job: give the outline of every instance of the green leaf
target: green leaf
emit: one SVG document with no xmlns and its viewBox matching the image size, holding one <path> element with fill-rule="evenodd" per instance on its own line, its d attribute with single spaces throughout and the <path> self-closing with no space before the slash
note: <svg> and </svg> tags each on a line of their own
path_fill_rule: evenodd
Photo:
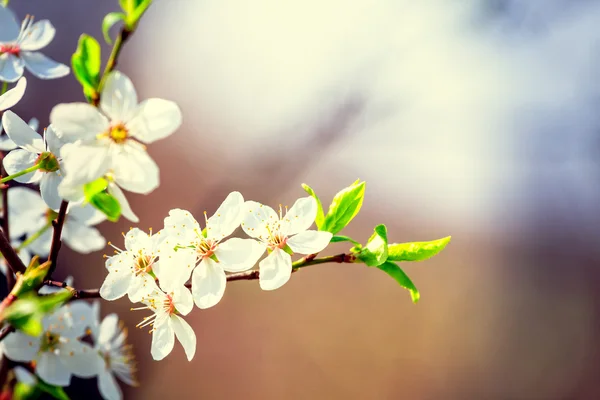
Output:
<svg viewBox="0 0 600 400">
<path fill-rule="evenodd" d="M 357 246 L 360 246 L 360 243 L 351 238 L 347 236 L 339 235 L 334 235 L 331 240 L 330 242 L 332 243 L 343 242 L 350 242 Z"/>
<path fill-rule="evenodd" d="M 99 82 L 99 78 L 101 63 L 101 53 L 100 46 L 96 39 L 86 34 L 82 34 L 79 39 L 77 50 L 72 56 L 72 67 L 75 76 L 82 86 L 87 96 L 96 96 Z"/>
<path fill-rule="evenodd" d="M 417 303 L 420 298 L 420 294 L 418 290 L 410 279 L 398 265 L 393 262 L 387 261 L 377 267 L 389 275 L 396 280 L 396 282 L 406 289 L 409 290 L 413 303 Z"/>
<path fill-rule="evenodd" d="M 33 400 L 39 398 L 42 394 L 40 390 L 35 386 L 29 385 L 25 383 L 21 382 L 16 382 L 13 393 L 13 398 L 16 400 Z"/>
<path fill-rule="evenodd" d="M 65 290 L 38 297 L 39 309 L 44 313 L 49 313 L 53 311 L 62 305 L 72 297 L 72 292 Z"/>
<path fill-rule="evenodd" d="M 316 200 L 318 209 L 317 210 L 317 215 L 315 219 L 315 223 L 318 229 L 320 230 L 323 225 L 324 219 L 324 213 L 322 204 L 319 198 L 311 187 L 306 184 L 302 184 L 303 189 L 311 196 Z"/>
<path fill-rule="evenodd" d="M 365 190 L 365 182 L 356 181 L 356 182 L 336 194 L 330 206 L 327 214 L 324 219 L 323 225 L 319 230 L 327 231 L 336 234 L 349 224 L 352 219 L 356 216 L 362 206 Z"/>
<path fill-rule="evenodd" d="M 38 337 L 43 331 L 42 318 L 44 314 L 40 308 L 36 296 L 28 296 L 28 297 L 16 300 L 13 304 L 6 308 L 2 314 L 2 319 L 8 322 L 17 329 L 22 331 L 28 335 Z"/>
<path fill-rule="evenodd" d="M 117 199 L 112 195 L 106 192 L 101 192 L 96 194 L 95 194 L 89 202 L 93 206 L 100 211 L 104 213 L 109 221 L 114 222 L 118 221 L 121 214 L 121 208 L 119 203 Z"/>
<path fill-rule="evenodd" d="M 129 29 L 133 29 L 141 17 L 146 11 L 151 4 L 152 0 L 135 0 L 135 7 L 133 11 L 127 15 L 126 25 Z"/>
<path fill-rule="evenodd" d="M 38 379 L 37 387 L 42 391 L 50 395 L 55 399 L 62 400 L 70 400 L 69 396 L 66 393 L 62 387 L 54 386 L 49 384 L 45 382 L 40 379 Z"/>
<path fill-rule="evenodd" d="M 388 247 L 388 260 L 393 261 L 420 261 L 425 260 L 434 256 L 443 250 L 450 241 L 452 236 L 449 236 L 441 239 L 427 242 L 416 242 L 408 243 L 390 244 Z"/>
<path fill-rule="evenodd" d="M 365 263 L 368 266 L 378 266 L 384 263 L 388 257 L 387 234 L 387 230 L 385 225 L 381 224 L 374 228 L 374 232 L 364 247 L 360 251 L 358 255 L 358 259 Z"/>
<path fill-rule="evenodd" d="M 113 42 L 110 36 L 110 30 L 114 25 L 120 21 L 125 22 L 126 18 L 126 14 L 119 12 L 111 12 L 104 17 L 102 24 L 102 32 L 105 40 L 108 44 L 112 45 Z"/>
<path fill-rule="evenodd" d="M 94 197 L 98 194 L 106 190 L 108 186 L 108 181 L 102 177 L 95 180 L 84 185 L 84 194 L 86 202 L 91 202 Z"/>
</svg>

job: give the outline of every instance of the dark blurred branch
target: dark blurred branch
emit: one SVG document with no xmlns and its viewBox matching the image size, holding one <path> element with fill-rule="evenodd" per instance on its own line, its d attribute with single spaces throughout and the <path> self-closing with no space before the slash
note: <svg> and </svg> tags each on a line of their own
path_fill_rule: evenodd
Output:
<svg viewBox="0 0 600 400">
<path fill-rule="evenodd" d="M 63 227 L 65 222 L 68 205 L 68 201 L 62 201 L 57 218 L 52 223 L 54 228 L 49 258 L 48 258 L 51 263 L 50 269 L 47 275 L 50 278 L 55 270 L 57 263 L 58 255 L 61 245 L 61 236 Z"/>
<path fill-rule="evenodd" d="M 78 290 L 70 286 L 65 282 L 56 281 L 50 280 L 46 280 L 43 284 L 47 286 L 62 288 L 67 290 L 71 292 L 73 296 L 73 299 L 79 299 L 100 298 L 99 289 L 94 289 Z"/>
</svg>

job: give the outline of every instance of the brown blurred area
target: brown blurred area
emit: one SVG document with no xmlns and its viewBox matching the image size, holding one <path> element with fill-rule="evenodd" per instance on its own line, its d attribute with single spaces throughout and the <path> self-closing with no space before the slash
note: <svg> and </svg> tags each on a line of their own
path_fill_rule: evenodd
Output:
<svg viewBox="0 0 600 400">
<path fill-rule="evenodd" d="M 150 356 L 150 334 L 134 328 L 144 315 L 130 310 L 129 301 L 102 302 L 103 315 L 116 311 L 128 327 L 139 366 L 140 388 L 124 388 L 127 399 L 307 399 L 600 399 L 599 369 L 600 298 L 598 194 L 570 186 L 572 175 L 553 175 L 553 160 L 526 158 L 526 164 L 494 160 L 493 173 L 475 176 L 485 155 L 471 159 L 456 155 L 462 166 L 450 177 L 444 172 L 452 162 L 438 157 L 447 145 L 428 143 L 408 157 L 399 151 L 419 138 L 408 133 L 384 138 L 356 133 L 369 99 L 350 89 L 325 100 L 324 111 L 309 124 L 274 128 L 269 137 L 242 138 L 235 120 L 214 125 L 208 117 L 210 99 L 197 99 L 203 84 L 201 64 L 188 64 L 188 52 L 194 52 L 194 16 L 182 14 L 183 6 L 193 1 L 157 1 L 124 51 L 119 68 L 133 78 L 141 98 L 162 97 L 178 101 L 184 113 L 184 125 L 175 135 L 148 148 L 161 169 L 161 187 L 148 197 L 128 195 L 144 229 L 159 229 L 170 208 L 185 208 L 199 217 L 205 209 L 210 215 L 230 191 L 239 190 L 246 198 L 273 205 L 290 204 L 304 194 L 299 184 L 308 182 L 326 203 L 340 189 L 360 177 L 368 181 L 364 208 L 344 233 L 359 240 L 366 240 L 377 223 L 386 223 L 392 242 L 431 240 L 452 235 L 452 242 L 442 253 L 429 261 L 404 266 L 423 296 L 416 306 L 407 294 L 382 272 L 359 265 L 327 265 L 311 267 L 296 274 L 280 291 L 262 292 L 256 282 L 229 283 L 224 299 L 215 307 L 202 311 L 196 308 L 187 318 L 197 334 L 197 354 L 188 363 L 178 342 L 169 358 L 157 363 Z M 13 0 L 10 6 L 21 16 L 28 13 L 51 20 L 57 28 L 56 39 L 44 52 L 67 64 L 82 31 L 101 39 L 100 25 L 103 15 L 116 9 L 117 1 Z M 71 76 L 57 81 L 31 80 L 26 97 L 15 111 L 25 119 L 36 116 L 45 125 L 51 109 L 57 103 L 83 100 L 78 84 Z M 98 287 L 106 275 L 100 252 L 82 257 L 65 248 L 60 255 L 59 279 L 72 274 L 78 288 Z M 107 239 L 118 245 L 131 224 L 124 220 L 116 224 L 105 223 L 100 227 Z M 95 398 L 88 391 L 91 380 L 76 383 L 74 398 Z M 586 164 L 585 176 L 597 178 L 588 184 L 597 187 L 598 164 Z M 344 246 L 336 245 L 326 252 L 344 251 Z M 512 152 L 510 142 L 498 151 Z M 180 61 L 181 72 L 172 66 Z"/>
</svg>

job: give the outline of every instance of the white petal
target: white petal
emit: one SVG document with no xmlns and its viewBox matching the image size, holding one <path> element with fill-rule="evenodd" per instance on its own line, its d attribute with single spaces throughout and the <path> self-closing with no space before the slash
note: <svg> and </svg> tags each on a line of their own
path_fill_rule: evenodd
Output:
<svg viewBox="0 0 600 400">
<path fill-rule="evenodd" d="M 129 203 L 122 190 L 115 183 L 111 182 L 108 186 L 108 193 L 114 196 L 119 203 L 121 208 L 121 215 L 130 221 L 135 223 L 139 222 L 139 218 L 137 216 L 132 210 Z"/>
<path fill-rule="evenodd" d="M 12 175 L 31 167 L 36 163 L 38 155 L 23 149 L 15 149 L 8 154 L 3 160 L 3 164 L 7 174 Z M 26 174 L 13 179 L 16 181 L 22 183 L 36 183 L 42 178 L 44 174 L 42 171 L 37 170 Z"/>
<path fill-rule="evenodd" d="M 131 275 L 128 268 L 126 269 L 123 265 L 124 269 L 119 269 L 114 272 L 110 272 L 104 281 L 100 289 L 100 296 L 104 299 L 110 301 L 118 299 L 124 296 L 128 291 L 130 285 L 131 279 Z"/>
<path fill-rule="evenodd" d="M 143 231 L 138 228 L 132 228 L 126 233 L 124 240 L 126 250 L 136 253 L 140 252 L 148 254 L 148 253 L 153 251 L 153 242 L 151 238 L 147 233 Z"/>
<path fill-rule="evenodd" d="M 4 135 L 0 136 L 0 150 L 5 151 L 9 151 L 14 149 L 18 147 L 7 135 Z M 2 128 L 0 125 L 0 132 L 2 132 Z"/>
<path fill-rule="evenodd" d="M 48 149 L 55 157 L 60 158 L 60 152 L 62 147 L 66 142 L 60 139 L 54 129 L 51 125 L 46 128 L 45 133 L 45 139 Z M 31 127 L 31 120 L 29 124 Z"/>
<path fill-rule="evenodd" d="M 291 256 L 277 247 L 270 255 L 260 262 L 259 266 L 260 270 L 260 277 L 259 275 L 260 287 L 264 290 L 274 290 L 279 288 L 285 284 L 290 279 L 292 271 L 292 267 Z"/>
<path fill-rule="evenodd" d="M 76 204 L 71 203 L 69 206 L 67 213 L 68 213 L 68 218 L 73 219 L 82 224 L 87 226 L 91 226 L 96 225 L 106 220 L 105 215 L 90 205 L 86 205 Z"/>
<path fill-rule="evenodd" d="M 57 333 L 62 337 L 70 339 L 74 339 L 83 336 L 86 330 L 94 321 L 94 317 L 92 307 L 85 300 L 77 300 L 61 307 L 53 313 L 44 317 L 42 321 L 45 330 Z"/>
<path fill-rule="evenodd" d="M 238 192 L 231 192 L 219 207 L 213 216 L 210 217 L 207 222 L 207 236 L 208 238 L 220 240 L 227 236 L 231 235 L 240 225 L 244 216 L 243 211 L 244 200 L 242 195 Z"/>
<path fill-rule="evenodd" d="M 68 143 L 62 148 L 61 155 L 63 159 L 61 163 L 66 175 L 65 180 L 67 180 L 72 184 L 80 183 L 83 184 L 93 181 L 105 175 L 109 168 L 109 148 L 99 143 L 80 144 Z"/>
<path fill-rule="evenodd" d="M 96 337 L 96 341 L 100 344 L 106 344 L 110 343 L 111 339 L 115 337 L 119 331 L 119 319 L 117 315 L 113 313 L 106 316 L 102 321 L 99 328 L 98 336 Z"/>
<path fill-rule="evenodd" d="M 317 253 L 325 249 L 330 242 L 332 235 L 330 232 L 318 231 L 308 230 L 310 231 L 305 231 L 293 236 L 287 240 L 287 243 L 292 250 L 296 253 L 305 254 L 312 254 Z"/>
<path fill-rule="evenodd" d="M 167 291 L 175 290 L 184 285 L 189 279 L 192 272 L 196 264 L 196 254 L 194 249 L 182 248 L 175 250 L 173 248 L 175 244 L 167 240 L 160 246 L 160 261 L 153 266 L 153 271 L 159 280 L 161 288 Z"/>
<path fill-rule="evenodd" d="M 22 58 L 13 55 L 8 53 L 3 53 L 5 54 L 0 55 L 0 81 L 8 82 L 10 83 L 15 82 L 23 76 L 24 68 L 24 62 Z"/>
<path fill-rule="evenodd" d="M 102 396 L 105 400 L 122 400 L 122 392 L 116 380 L 112 374 L 109 370 L 103 370 L 98 376 L 98 385 L 99 391 Z"/>
<path fill-rule="evenodd" d="M 21 54 L 21 58 L 23 59 L 25 66 L 32 74 L 41 79 L 55 79 L 63 77 L 70 73 L 70 68 L 47 57 L 39 52 L 33 52 L 23 51 Z"/>
<path fill-rule="evenodd" d="M 173 209 L 169 211 L 169 216 L 164 219 L 164 229 L 167 235 L 173 237 L 181 244 L 189 244 L 196 240 L 201 234 L 201 230 L 198 223 L 189 211 L 180 209 Z"/>
<path fill-rule="evenodd" d="M 316 217 L 318 208 L 315 198 L 308 196 L 310 197 L 299 198 L 287 212 L 282 221 L 281 229 L 281 233 L 287 236 L 290 236 L 300 232 L 306 231 L 313 223 Z"/>
<path fill-rule="evenodd" d="M 0 42 L 6 43 L 9 42 L 14 42 L 18 38 L 20 31 L 20 25 L 17 21 L 16 17 L 10 9 L 6 7 L 0 7 Z"/>
<path fill-rule="evenodd" d="M 31 118 L 28 122 L 28 124 L 33 130 L 37 132 L 39 128 L 39 120 L 36 118 Z M 24 78 L 23 78 L 21 79 L 26 79 Z"/>
<path fill-rule="evenodd" d="M 170 135 L 179 128 L 182 122 L 182 116 L 181 111 L 175 102 L 153 98 L 144 101 L 140 104 L 134 117 L 127 123 L 127 127 L 133 137 L 145 143 L 151 143 L 157 140 L 162 139 Z"/>
<path fill-rule="evenodd" d="M 64 242 L 73 250 L 80 253 L 85 254 L 100 250 L 106 246 L 106 241 L 97 228 L 86 226 L 74 220 L 67 218 L 62 234 Z"/>
<path fill-rule="evenodd" d="M 219 244 L 215 250 L 215 254 L 220 264 L 225 271 L 232 272 L 240 272 L 248 270 L 252 268 L 265 251 L 267 247 L 252 239 L 248 239 L 232 238 Z"/>
<path fill-rule="evenodd" d="M 49 384 L 64 387 L 70 385 L 71 377 L 71 373 L 56 354 L 47 352 L 41 352 L 38 358 L 35 372 L 42 380 Z"/>
<path fill-rule="evenodd" d="M 173 303 L 180 315 L 187 315 L 193 308 L 194 301 L 191 292 L 185 287 L 183 286 L 173 292 Z"/>
<path fill-rule="evenodd" d="M 63 178 L 58 173 L 54 172 L 43 173 L 43 175 L 40 183 L 40 187 L 41 197 L 51 210 L 58 211 L 62 202 L 62 198 L 59 196 L 58 189 L 59 184 L 61 183 Z"/>
<path fill-rule="evenodd" d="M 6 110 L 14 106 L 20 101 L 24 94 L 27 85 L 26 78 L 22 77 L 17 82 L 16 86 L 0 96 L 0 111 Z"/>
<path fill-rule="evenodd" d="M 143 146 L 136 142 L 130 140 L 124 145 L 120 146 L 120 151 L 112 153 L 112 167 L 116 183 L 124 189 L 135 193 L 148 194 L 158 187 L 159 183 L 159 170 L 157 165 L 148 154 Z"/>
<path fill-rule="evenodd" d="M 9 137 L 12 140 L 20 147 L 31 152 L 38 154 L 46 150 L 45 149 L 43 138 L 18 116 L 11 111 L 6 111 L 2 118 L 2 123 L 6 133 Z"/>
<path fill-rule="evenodd" d="M 23 383 L 30 386 L 34 386 L 37 384 L 37 380 L 33 374 L 23 367 L 18 366 L 13 369 L 13 373 L 14 372 L 18 382 Z"/>
<path fill-rule="evenodd" d="M 89 104 L 85 103 L 70 103 L 68 104 L 59 104 L 52 109 L 50 116 L 50 121 L 58 136 L 62 139 L 67 139 L 70 141 L 81 140 L 95 140 L 96 135 L 103 133 L 109 129 L 109 121 L 96 108 Z"/>
<path fill-rule="evenodd" d="M 61 344 L 59 349 L 60 353 L 59 355 L 66 366 L 75 376 L 84 377 L 91 377 L 96 375 L 104 368 L 104 361 L 97 352 L 89 345 L 78 340 L 69 340 L 69 342 Z"/>
<path fill-rule="evenodd" d="M 132 303 L 136 303 L 141 302 L 143 298 L 149 296 L 147 295 L 153 291 L 158 289 L 155 282 L 153 277 L 151 275 L 144 273 L 132 276 L 130 285 L 128 289 L 128 298 Z"/>
<path fill-rule="evenodd" d="M 170 324 L 166 321 L 155 328 L 152 337 L 151 354 L 154 360 L 161 360 L 165 358 L 173 349 L 175 340 L 174 336 L 174 332 Z"/>
<path fill-rule="evenodd" d="M 58 192 L 60 196 L 66 200 L 73 202 L 78 202 L 84 200 L 84 183 L 75 182 L 64 178 L 58 187 Z"/>
<path fill-rule="evenodd" d="M 252 237 L 266 239 L 269 235 L 267 228 L 268 224 L 280 220 L 277 214 L 271 207 L 252 201 L 248 201 L 244 203 L 243 217 L 243 221 L 241 225 L 245 233 Z"/>
<path fill-rule="evenodd" d="M 38 255 L 44 257 L 48 255 L 50 251 L 52 239 L 52 229 L 48 229 L 40 236 L 31 243 L 28 247 L 33 253 Z M 13 228 L 11 223 L 11 229 Z M 13 234 L 11 230 L 11 235 Z"/>
<path fill-rule="evenodd" d="M 137 106 L 137 95 L 134 87 L 130 79 L 119 71 L 115 71 L 109 75 L 105 83 L 101 96 L 100 107 L 105 114 L 109 116 L 112 121 L 127 122 L 133 115 Z"/>
<path fill-rule="evenodd" d="M 28 362 L 34 359 L 40 347 L 40 340 L 41 339 L 29 336 L 19 331 L 12 332 L 3 340 L 4 350 L 4 355 L 11 360 L 18 362 Z"/>
<path fill-rule="evenodd" d="M 196 350 L 196 337 L 194 332 L 190 325 L 182 318 L 176 315 L 172 315 L 170 318 L 170 322 L 177 338 L 182 345 L 184 349 L 188 361 L 191 361 L 195 354 Z"/>
<path fill-rule="evenodd" d="M 210 259 L 204 259 L 195 269 L 192 275 L 192 292 L 195 304 L 202 309 L 210 308 L 218 303 L 224 295 L 226 284 L 226 276 L 224 271 L 221 266 Z"/>
<path fill-rule="evenodd" d="M 20 44 L 21 50 L 30 51 L 37 51 L 47 46 L 53 39 L 55 35 L 55 29 L 49 20 L 40 20 L 32 25 L 27 31 L 27 33 L 22 40 Z"/>
</svg>

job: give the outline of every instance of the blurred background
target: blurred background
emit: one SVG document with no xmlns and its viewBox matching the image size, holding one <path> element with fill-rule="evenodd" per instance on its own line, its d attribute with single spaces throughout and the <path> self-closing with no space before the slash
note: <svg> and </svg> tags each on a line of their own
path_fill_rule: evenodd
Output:
<svg viewBox="0 0 600 400">
<path fill-rule="evenodd" d="M 304 194 L 299 184 L 308 182 L 326 203 L 340 189 L 360 177 L 368 182 L 363 210 L 344 233 L 364 242 L 378 223 L 387 223 L 391 242 L 422 241 L 453 235 L 452 243 L 436 258 L 404 267 L 423 295 L 418 305 L 412 304 L 408 293 L 382 272 L 357 265 L 326 265 L 305 269 L 279 291 L 263 293 L 256 282 L 232 282 L 219 306 L 203 311 L 196 309 L 187 318 L 197 334 L 198 351 L 190 364 L 178 343 L 168 359 L 155 363 L 150 356 L 150 335 L 133 327 L 144 315 L 129 311 L 128 300 L 102 304 L 104 313 L 117 312 L 126 321 L 139 363 L 140 388 L 124 388 L 127 399 L 166 398 L 203 399 L 595 399 L 600 398 L 600 290 L 600 5 L 600 0 L 353 0 L 254 1 L 156 0 L 123 52 L 119 68 L 133 79 L 141 98 L 158 97 L 175 100 L 183 109 L 184 125 L 175 135 L 148 148 L 161 168 L 161 187 L 148 197 L 129 195 L 142 227 L 159 229 L 170 208 L 185 208 L 200 216 L 205 209 L 210 215 L 230 191 L 239 190 L 246 198 L 273 205 L 289 204 Z M 28 14 L 52 20 L 58 35 L 44 53 L 67 65 L 82 31 L 100 38 L 102 16 L 118 9 L 118 0 L 12 0 L 11 6 L 21 18 Z M 36 116 L 45 126 L 53 104 L 84 100 L 78 83 L 71 77 L 53 81 L 31 80 L 25 99 L 14 110 L 26 120 Z M 85 256 L 62 250 L 58 279 L 72 274 L 78 288 L 99 287 L 106 273 L 100 252 Z M 100 226 L 107 239 L 119 244 L 129 222 Z M 75 389 L 90 387 L 90 382 L 81 380 Z"/>
</svg>

